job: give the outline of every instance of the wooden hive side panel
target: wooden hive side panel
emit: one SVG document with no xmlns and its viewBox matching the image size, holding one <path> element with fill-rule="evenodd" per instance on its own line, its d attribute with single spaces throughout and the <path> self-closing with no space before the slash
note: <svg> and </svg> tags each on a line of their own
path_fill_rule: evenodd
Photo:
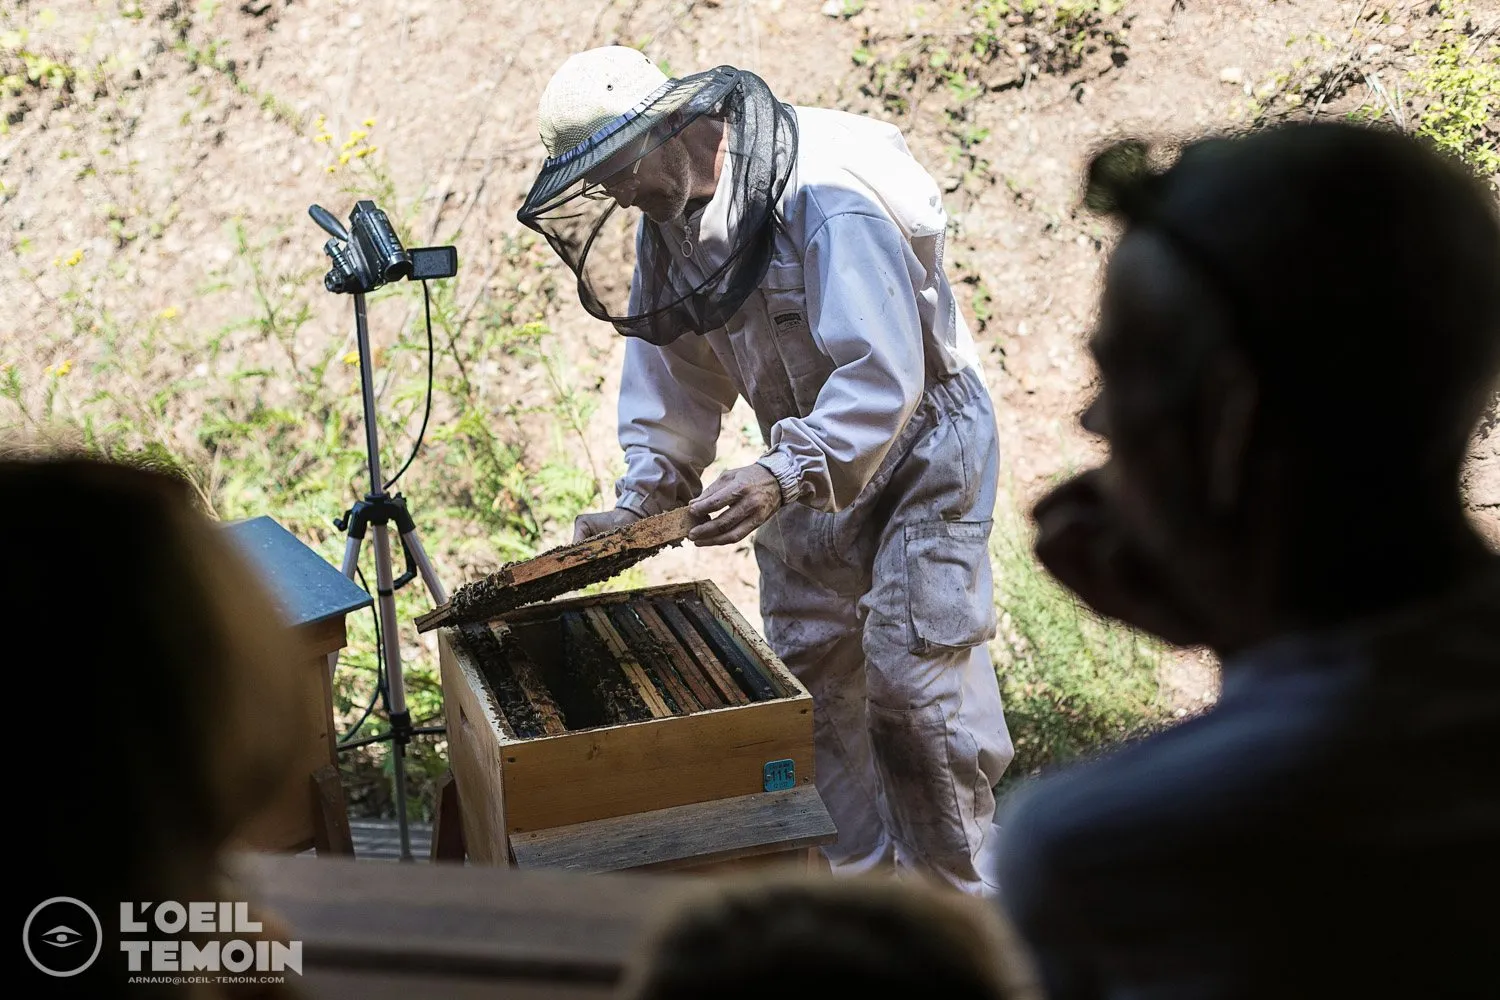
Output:
<svg viewBox="0 0 1500 1000">
<path fill-rule="evenodd" d="M 473 663 L 453 628 L 439 630 L 439 651 L 450 764 L 459 793 L 466 852 L 475 864 L 505 865 L 509 859 L 501 754 L 506 738 L 498 713 L 477 664 Z"/>
<path fill-rule="evenodd" d="M 814 783 L 812 709 L 810 699 L 782 699 L 618 726 L 612 726 L 504 745 L 500 765 L 505 785 L 507 831 L 513 834 L 765 791 L 765 764 L 792 759 L 797 785 Z"/>
</svg>

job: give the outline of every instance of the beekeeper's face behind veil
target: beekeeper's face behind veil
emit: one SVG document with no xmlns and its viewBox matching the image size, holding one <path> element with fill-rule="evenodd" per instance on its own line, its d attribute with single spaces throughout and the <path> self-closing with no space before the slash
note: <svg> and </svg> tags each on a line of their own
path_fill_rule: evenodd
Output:
<svg viewBox="0 0 1500 1000">
<path fill-rule="evenodd" d="M 543 235 L 577 276 L 580 301 L 594 316 L 612 322 L 621 333 L 664 345 L 684 333 L 701 333 L 723 326 L 763 278 L 770 259 L 775 208 L 796 156 L 796 119 L 756 75 L 725 66 L 681 79 L 669 79 L 635 49 L 613 46 L 583 52 L 568 59 L 548 83 L 538 107 L 539 131 L 549 156 L 518 215 L 523 224 Z M 662 232 L 712 200 L 718 203 L 713 214 L 722 224 L 723 252 L 707 256 L 680 252 L 681 240 Z"/>
<path fill-rule="evenodd" d="M 648 135 L 603 165 L 595 175 L 602 191 L 622 209 L 637 208 L 653 222 L 660 224 L 682 221 L 692 203 L 713 196 L 719 174 L 725 130 L 721 121 L 701 117 L 675 135 L 646 152 L 653 136 Z"/>
</svg>

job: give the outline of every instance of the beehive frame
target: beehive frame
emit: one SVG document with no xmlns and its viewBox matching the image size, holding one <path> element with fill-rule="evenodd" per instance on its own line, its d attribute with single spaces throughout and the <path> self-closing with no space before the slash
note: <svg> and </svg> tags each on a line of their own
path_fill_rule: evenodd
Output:
<svg viewBox="0 0 1500 1000">
<path fill-rule="evenodd" d="M 814 784 L 811 697 L 710 580 L 538 604 L 508 612 L 488 624 L 520 635 L 551 622 L 560 631 L 565 616 L 583 615 L 609 623 L 611 606 L 640 600 L 695 598 L 773 687 L 770 697 L 687 711 L 698 698 L 684 673 L 674 691 L 688 703 L 669 713 L 654 705 L 649 718 L 558 732 L 554 724 L 547 735 L 521 736 L 506 716 L 492 684 L 459 627 L 441 628 L 439 636 L 450 759 L 461 802 L 467 853 L 475 863 L 506 864 L 510 859 L 509 838 L 513 835 L 768 791 L 772 770 L 800 787 Z M 712 681 L 701 672 L 691 678 L 697 685 Z M 529 653 L 549 654 L 533 642 Z"/>
</svg>

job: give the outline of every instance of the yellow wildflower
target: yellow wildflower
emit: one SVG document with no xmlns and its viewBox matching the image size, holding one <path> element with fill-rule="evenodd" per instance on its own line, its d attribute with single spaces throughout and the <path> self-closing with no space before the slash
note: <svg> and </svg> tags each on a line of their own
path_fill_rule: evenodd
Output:
<svg viewBox="0 0 1500 1000">
<path fill-rule="evenodd" d="M 329 133 L 321 133 L 314 137 L 314 141 L 318 143 L 327 143 L 331 141 L 332 137 Z"/>
<path fill-rule="evenodd" d="M 75 250 L 70 256 L 63 261 L 64 265 L 70 267 L 75 266 L 81 262 L 85 252 L 80 248 Z"/>
<path fill-rule="evenodd" d="M 325 169 L 327 173 L 331 174 L 336 172 L 338 166 L 334 165 L 328 165 Z"/>
<path fill-rule="evenodd" d="M 355 153 L 356 158 L 364 158 L 376 152 L 378 147 L 369 146 L 360 150 Z"/>
<path fill-rule="evenodd" d="M 377 120 L 372 117 L 364 120 L 362 124 L 367 128 L 371 128 L 375 126 Z"/>
<path fill-rule="evenodd" d="M 71 359 L 65 359 L 57 368 L 57 374 L 59 377 L 66 376 L 71 370 L 73 363 Z"/>
<path fill-rule="evenodd" d="M 337 160 L 340 165 L 347 164 L 350 160 L 351 154 L 347 152 L 342 152 Z"/>
<path fill-rule="evenodd" d="M 342 360 L 344 364 L 351 366 L 357 365 L 359 362 L 359 355 L 357 351 L 349 351 L 343 356 Z"/>
<path fill-rule="evenodd" d="M 171 320 L 175 318 L 180 314 L 180 310 L 174 306 L 169 306 L 159 312 L 159 318 L 166 320 Z"/>
</svg>

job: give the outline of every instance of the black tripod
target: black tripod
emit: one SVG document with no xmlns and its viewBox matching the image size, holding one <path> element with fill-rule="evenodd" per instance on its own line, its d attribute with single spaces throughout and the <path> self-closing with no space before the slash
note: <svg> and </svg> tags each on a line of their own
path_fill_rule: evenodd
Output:
<svg viewBox="0 0 1500 1000">
<path fill-rule="evenodd" d="M 352 580 L 357 574 L 361 547 L 368 529 L 373 539 L 378 617 L 377 665 L 386 682 L 378 693 L 384 700 L 391 728 L 378 736 L 340 743 L 340 750 L 387 740 L 392 743 L 394 792 L 400 839 L 400 860 L 412 861 L 406 794 L 405 749 L 415 734 L 442 730 L 414 730 L 406 703 L 394 592 L 420 575 L 435 605 L 447 603 L 447 597 L 421 542 L 404 496 L 387 492 L 406 467 L 388 482 L 382 478 L 375 406 L 372 359 L 366 316 L 366 292 L 392 279 L 424 280 L 432 279 L 456 274 L 456 253 L 452 247 L 403 250 L 384 215 L 371 202 L 361 201 L 350 216 L 353 239 L 328 212 L 313 205 L 309 214 L 332 237 L 324 249 L 335 265 L 325 278 L 327 290 L 353 294 L 370 491 L 333 524 L 348 534 L 341 572 Z M 405 573 L 394 579 L 388 526 L 394 524 L 405 558 Z M 336 665 L 336 654 L 330 657 L 330 670 Z"/>
</svg>

